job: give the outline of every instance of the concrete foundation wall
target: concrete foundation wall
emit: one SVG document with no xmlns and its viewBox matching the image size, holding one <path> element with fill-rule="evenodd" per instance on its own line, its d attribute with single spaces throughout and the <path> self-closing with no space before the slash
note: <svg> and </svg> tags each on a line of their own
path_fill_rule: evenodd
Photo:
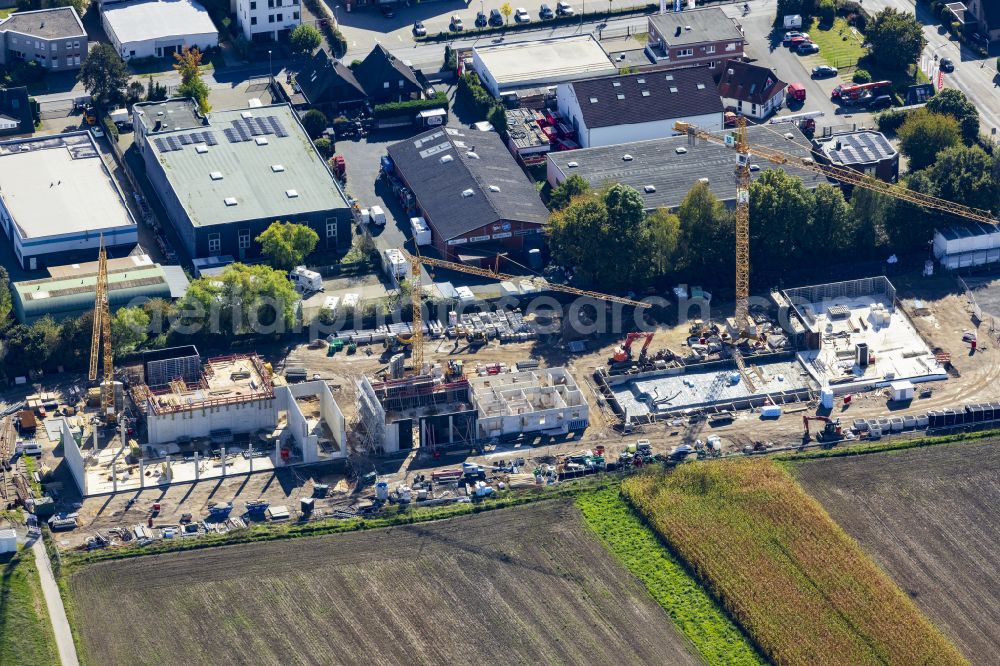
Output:
<svg viewBox="0 0 1000 666">
<path fill-rule="evenodd" d="M 87 496 L 87 490 L 86 475 L 84 465 L 83 456 L 76 438 L 66 418 L 62 416 L 61 433 L 64 459 L 69 467 L 72 476 L 82 496 Z"/>
<path fill-rule="evenodd" d="M 229 430 L 235 433 L 247 433 L 262 429 L 273 430 L 277 419 L 277 407 L 275 399 L 271 399 L 202 408 L 159 415 L 150 414 L 147 419 L 148 441 L 153 444 L 175 441 L 180 437 L 208 437 L 213 430 Z"/>
</svg>

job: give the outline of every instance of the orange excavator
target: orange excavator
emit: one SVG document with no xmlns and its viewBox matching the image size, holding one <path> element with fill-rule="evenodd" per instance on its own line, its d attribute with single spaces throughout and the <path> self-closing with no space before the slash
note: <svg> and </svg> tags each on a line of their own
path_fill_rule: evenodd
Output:
<svg viewBox="0 0 1000 666">
<path fill-rule="evenodd" d="M 811 435 L 809 425 L 809 421 L 818 421 L 824 424 L 822 430 L 817 433 L 816 438 L 818 442 L 829 442 L 842 440 L 844 437 L 841 425 L 839 419 L 831 419 L 825 416 L 815 416 L 803 415 L 804 434 L 803 435 L 803 443 L 808 443 L 811 439 Z"/>
<path fill-rule="evenodd" d="M 645 339 L 644 343 L 640 351 L 640 359 L 644 358 L 653 339 L 654 334 L 651 332 L 631 332 L 627 334 L 625 343 L 621 346 L 617 348 L 610 360 L 614 363 L 622 363 L 632 359 L 632 346 L 635 341 L 641 338 Z"/>
</svg>

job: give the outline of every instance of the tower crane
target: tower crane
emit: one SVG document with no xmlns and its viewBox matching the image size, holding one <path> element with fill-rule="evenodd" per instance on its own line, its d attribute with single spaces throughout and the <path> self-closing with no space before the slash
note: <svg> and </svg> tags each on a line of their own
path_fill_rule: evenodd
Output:
<svg viewBox="0 0 1000 666">
<path fill-rule="evenodd" d="M 751 146 L 748 139 L 745 118 L 740 116 L 735 132 L 721 136 L 683 121 L 674 122 L 674 130 L 688 136 L 689 140 L 701 139 L 735 149 L 737 153 L 736 175 L 737 179 L 736 234 L 736 321 L 739 328 L 747 322 L 749 290 L 749 194 L 751 153 L 778 165 L 792 165 L 856 187 L 862 188 L 929 209 L 988 224 L 995 225 L 999 222 L 991 212 L 967 206 L 911 190 L 902 185 L 884 182 L 843 166 L 817 163 L 814 159 L 795 156 L 776 149 L 757 145 Z M 744 360 L 738 348 L 733 346 L 733 357 L 739 371 L 752 390 L 754 385 L 747 372 Z M 740 337 L 748 337 L 745 331 L 740 331 Z"/>
<path fill-rule="evenodd" d="M 404 257 L 410 262 L 411 274 L 411 298 L 413 311 L 412 318 L 413 335 L 411 339 L 413 366 L 419 372 L 423 364 L 423 334 L 421 266 L 426 265 L 475 275 L 501 281 L 508 280 L 530 281 L 538 287 L 641 308 L 650 308 L 651 304 L 625 298 L 548 282 L 542 282 L 537 278 L 510 275 L 496 271 L 420 255 L 418 250 L 414 255 L 401 248 Z"/>
<path fill-rule="evenodd" d="M 107 256 L 102 237 L 100 243 L 95 304 L 93 319 L 91 352 L 90 356 L 89 377 L 91 381 L 96 381 L 100 354 L 103 346 L 103 380 L 100 386 L 101 398 L 101 417 L 107 424 L 115 423 L 117 419 L 111 339 L 111 324 L 108 289 Z"/>
</svg>

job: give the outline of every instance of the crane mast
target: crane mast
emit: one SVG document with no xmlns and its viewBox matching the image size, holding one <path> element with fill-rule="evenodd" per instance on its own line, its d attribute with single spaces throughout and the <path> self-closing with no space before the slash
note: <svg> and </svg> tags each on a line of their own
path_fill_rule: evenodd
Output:
<svg viewBox="0 0 1000 666">
<path fill-rule="evenodd" d="M 90 381 L 97 380 L 100 353 L 103 348 L 103 380 L 100 386 L 101 400 L 101 414 L 104 421 L 113 424 L 117 419 L 115 404 L 115 396 L 110 312 L 108 291 L 107 256 L 102 237 L 100 244 L 97 281 L 95 287 L 96 294 L 93 319 L 89 376 Z"/>
</svg>

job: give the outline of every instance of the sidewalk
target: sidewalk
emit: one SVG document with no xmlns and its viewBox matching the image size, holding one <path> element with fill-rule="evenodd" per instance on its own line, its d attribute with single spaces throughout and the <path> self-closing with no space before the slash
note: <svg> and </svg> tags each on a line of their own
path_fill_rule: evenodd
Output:
<svg viewBox="0 0 1000 666">
<path fill-rule="evenodd" d="M 65 611 L 58 587 L 53 574 L 50 561 L 42 540 L 38 538 L 32 546 L 45 600 L 52 625 L 62 666 L 75 666 L 79 665 L 72 634 Z"/>
</svg>

